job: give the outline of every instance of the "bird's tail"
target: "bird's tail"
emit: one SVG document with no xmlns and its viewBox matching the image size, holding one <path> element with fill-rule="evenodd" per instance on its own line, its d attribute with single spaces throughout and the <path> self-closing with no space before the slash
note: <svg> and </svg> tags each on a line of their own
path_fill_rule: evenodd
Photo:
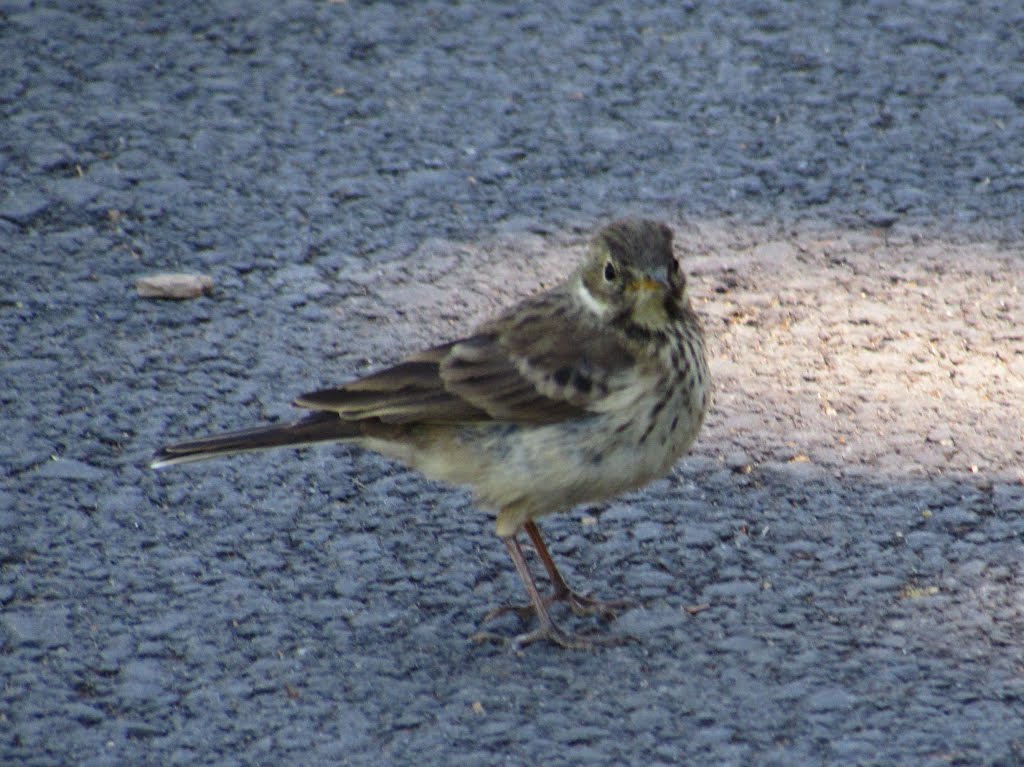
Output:
<svg viewBox="0 0 1024 767">
<path fill-rule="evenodd" d="M 296 447 L 318 443 L 351 439 L 360 435 L 361 431 L 358 423 L 343 420 L 334 412 L 316 412 L 300 420 L 286 424 L 258 427 L 165 446 L 156 453 L 151 463 L 152 469 L 238 453 L 288 446 Z"/>
</svg>

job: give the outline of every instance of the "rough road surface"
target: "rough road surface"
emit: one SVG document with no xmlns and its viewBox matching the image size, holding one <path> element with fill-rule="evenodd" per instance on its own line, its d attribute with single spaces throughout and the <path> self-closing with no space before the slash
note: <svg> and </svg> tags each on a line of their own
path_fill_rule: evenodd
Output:
<svg viewBox="0 0 1024 767">
<path fill-rule="evenodd" d="M 215 2 L 202 4 L 1 1 L 0 21 L 0 763 L 32 765 L 897 765 L 1016 765 L 1024 763 L 1024 260 L 1024 13 L 1016 2 L 642 3 L 499 3 Z M 522 595 L 488 512 L 473 508 L 467 492 L 440 487 L 376 456 L 341 447 L 260 455 L 156 473 L 146 463 L 163 441 L 289 415 L 289 400 L 457 332 L 572 269 L 591 230 L 617 215 L 642 213 L 673 223 L 713 345 L 717 404 L 693 455 L 648 489 L 544 522 L 553 550 L 576 586 L 636 603 L 603 631 L 635 634 L 642 642 L 591 654 L 468 642 L 490 607 Z M 164 270 L 208 273 L 216 284 L 211 295 L 178 303 L 137 297 L 135 280 Z M 523 628 L 508 617 L 489 628 L 513 634 Z"/>
</svg>

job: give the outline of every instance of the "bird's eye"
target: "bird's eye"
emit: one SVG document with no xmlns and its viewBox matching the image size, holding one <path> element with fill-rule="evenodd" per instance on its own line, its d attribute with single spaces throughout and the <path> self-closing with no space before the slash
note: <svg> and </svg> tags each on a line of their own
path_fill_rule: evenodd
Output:
<svg viewBox="0 0 1024 767">
<path fill-rule="evenodd" d="M 617 275 L 616 269 L 613 263 L 610 260 L 606 262 L 604 269 L 604 277 L 606 281 L 610 282 L 614 281 Z"/>
</svg>

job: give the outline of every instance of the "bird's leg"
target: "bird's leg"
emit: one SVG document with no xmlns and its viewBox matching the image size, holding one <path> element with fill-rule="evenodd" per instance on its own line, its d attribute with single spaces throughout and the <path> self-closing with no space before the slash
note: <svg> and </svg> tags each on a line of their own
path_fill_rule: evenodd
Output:
<svg viewBox="0 0 1024 767">
<path fill-rule="evenodd" d="M 553 593 L 545 601 L 546 606 L 557 601 L 567 602 L 576 615 L 591 615 L 598 614 L 607 619 L 615 619 L 618 609 L 623 609 L 629 606 L 628 600 L 600 601 L 577 593 L 569 587 L 550 554 L 536 523 L 531 520 L 525 523 L 524 527 L 547 572 L 553 587 Z"/>
<path fill-rule="evenodd" d="M 539 624 L 535 630 L 518 636 L 514 640 L 517 645 L 524 646 L 540 640 L 548 640 L 563 647 L 575 649 L 584 649 L 591 646 L 590 642 L 572 637 L 558 628 L 551 618 L 545 601 L 540 594 L 533 576 L 528 566 L 525 555 L 517 538 L 513 535 L 502 539 L 506 546 L 525 587 Z"/>
<path fill-rule="evenodd" d="M 527 562 L 523 551 L 515 535 L 501 537 L 506 546 L 524 585 L 539 623 L 538 627 L 532 631 L 515 637 L 513 642 L 520 647 L 544 640 L 568 649 L 592 649 L 598 646 L 611 646 L 639 640 L 632 636 L 594 637 L 573 636 L 562 631 L 551 619 L 546 602 L 541 596 Z M 494 634 L 482 633 L 477 635 L 477 639 L 489 639 L 496 638 Z"/>
<path fill-rule="evenodd" d="M 599 615 L 609 621 L 617 616 L 617 611 L 630 606 L 630 601 L 624 600 L 602 601 L 581 595 L 571 589 L 557 567 L 543 539 L 536 523 L 531 520 L 524 523 L 523 528 L 528 535 L 552 583 L 552 593 L 542 599 L 546 608 L 557 602 L 566 602 L 576 615 Z M 533 604 L 514 604 L 493 608 L 485 618 L 487 622 L 508 613 L 515 613 L 523 620 L 528 620 L 535 612 Z"/>
<path fill-rule="evenodd" d="M 541 596 L 521 546 L 515 534 L 501 538 L 509 553 L 530 599 L 530 604 L 513 607 L 504 607 L 490 613 L 484 620 L 489 620 L 499 614 L 509 611 L 519 612 L 525 619 L 536 614 L 540 625 L 534 631 L 515 637 L 514 642 L 521 646 L 546 639 L 564 647 L 581 648 L 589 646 L 588 642 L 578 642 L 558 628 L 551 618 L 547 608 L 547 603 Z M 504 641 L 503 636 L 489 632 L 479 632 L 472 638 L 477 641 L 492 640 Z"/>
</svg>

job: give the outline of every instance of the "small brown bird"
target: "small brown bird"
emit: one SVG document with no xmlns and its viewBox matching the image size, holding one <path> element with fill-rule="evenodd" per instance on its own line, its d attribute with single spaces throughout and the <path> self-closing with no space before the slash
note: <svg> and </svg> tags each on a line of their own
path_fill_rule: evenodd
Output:
<svg viewBox="0 0 1024 767">
<path fill-rule="evenodd" d="M 602 603 L 571 591 L 551 557 L 535 522 L 538 517 L 585 502 L 600 501 L 663 476 L 695 440 L 709 405 L 711 388 L 702 327 L 688 300 L 685 276 L 673 251 L 671 230 L 661 223 L 624 219 L 597 232 L 580 267 L 559 286 L 525 300 L 466 337 L 421 352 L 392 367 L 344 385 L 303 395 L 293 404 L 314 411 L 301 420 L 166 446 L 156 454 L 152 466 L 159 467 L 245 451 L 343 440 L 406 462 L 431 478 L 472 487 L 480 503 L 499 509 L 496 527 L 528 592 L 532 609 L 540 625 L 514 640 L 520 645 L 547 639 L 569 649 L 621 641 L 569 635 L 554 624 L 547 608 L 555 601 L 567 602 L 575 613 L 614 616 L 615 603 Z M 517 536 L 525 530 L 552 582 L 553 592 L 546 598 L 540 594 Z"/>
</svg>

